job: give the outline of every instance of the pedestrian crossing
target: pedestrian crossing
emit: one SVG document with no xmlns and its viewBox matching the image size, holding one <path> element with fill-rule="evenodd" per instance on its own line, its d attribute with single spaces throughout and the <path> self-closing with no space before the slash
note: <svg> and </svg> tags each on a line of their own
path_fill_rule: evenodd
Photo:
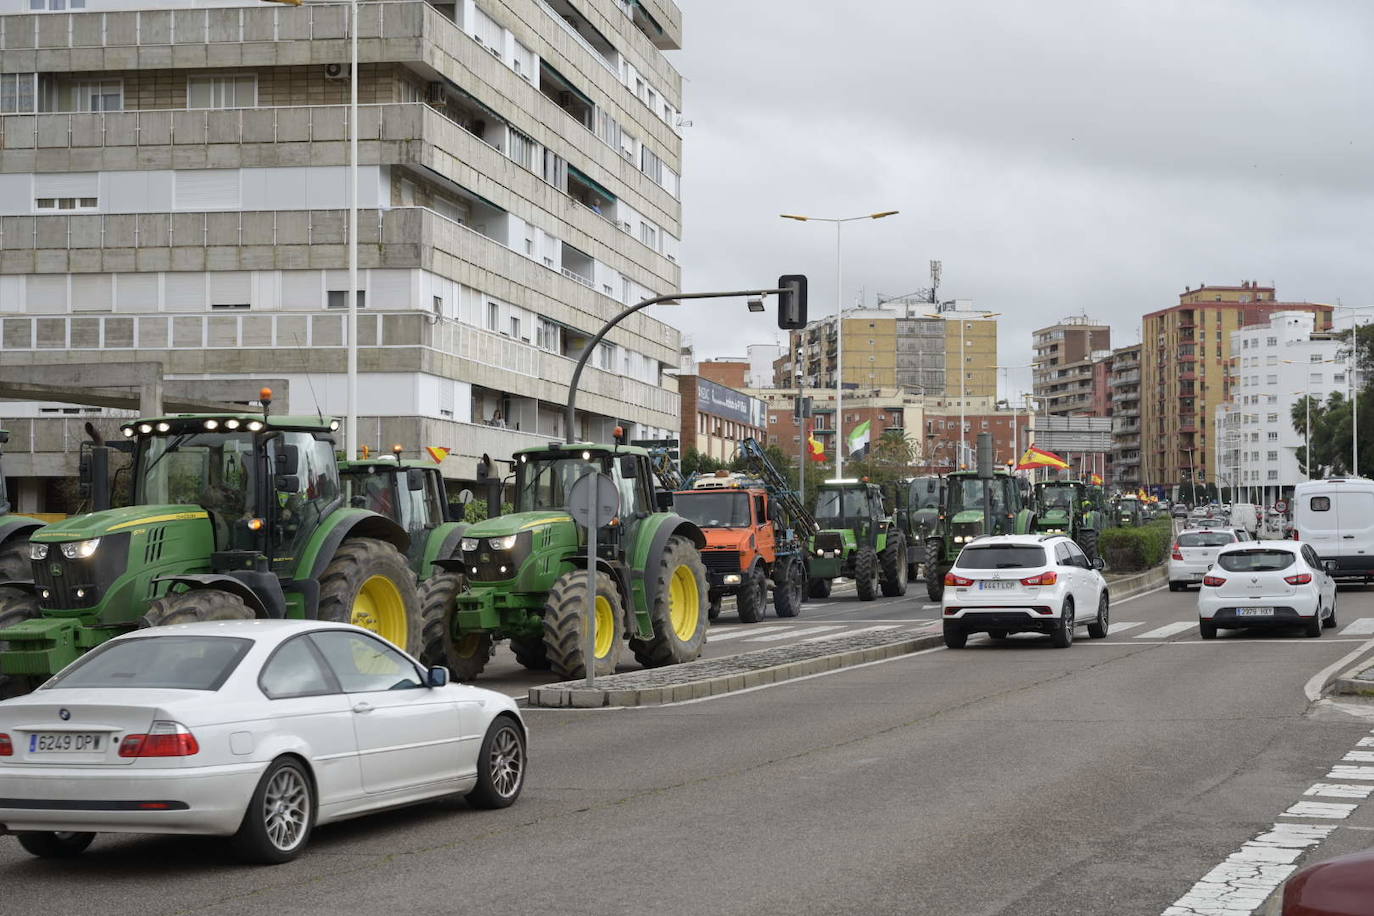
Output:
<svg viewBox="0 0 1374 916">
<path fill-rule="evenodd" d="M 1164 639 L 1197 626 L 1196 621 L 1182 621 L 1172 623 L 1138 634 L 1132 637 L 1138 639 Z"/>
<path fill-rule="evenodd" d="M 1366 618 L 1359 618 L 1355 620 L 1340 631 L 1340 635 L 1344 636 L 1367 635 L 1374 635 L 1374 617 L 1368 617 Z"/>
</svg>

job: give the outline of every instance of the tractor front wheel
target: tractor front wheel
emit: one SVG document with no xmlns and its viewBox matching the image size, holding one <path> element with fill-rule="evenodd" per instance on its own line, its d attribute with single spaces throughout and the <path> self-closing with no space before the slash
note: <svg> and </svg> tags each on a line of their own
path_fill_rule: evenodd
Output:
<svg viewBox="0 0 1374 916">
<path fill-rule="evenodd" d="M 403 554 L 392 544 L 372 538 L 351 537 L 344 540 L 320 578 L 319 620 L 357 625 L 382 637 L 414 657 L 424 654 L 424 624 L 415 576 Z"/>
<path fill-rule="evenodd" d="M 1084 528 L 1079 532 L 1078 544 L 1088 558 L 1091 560 L 1098 558 L 1099 540 L 1099 533 L 1096 529 L 1090 528 Z"/>
<path fill-rule="evenodd" d="M 905 595 L 908 587 L 908 573 L 906 561 L 906 543 L 903 535 L 898 533 L 888 538 L 886 548 L 880 556 L 882 594 L 886 597 L 899 597 Z"/>
<path fill-rule="evenodd" d="M 549 591 L 543 611 L 543 642 L 550 665 L 555 674 L 569 680 L 585 677 L 586 607 L 588 576 L 586 570 L 572 570 L 562 575 Z M 614 674 L 621 653 L 623 610 L 621 598 L 612 577 L 603 573 L 596 576 L 596 604 L 593 623 L 594 672 L 598 675 Z"/>
<path fill-rule="evenodd" d="M 878 555 L 872 547 L 864 546 L 859 549 L 855 557 L 854 566 L 854 578 L 859 599 L 863 601 L 870 601 L 875 599 L 879 593 L 880 565 Z"/>
<path fill-rule="evenodd" d="M 814 598 L 829 598 L 832 588 L 832 580 L 827 578 L 811 578 L 808 582 L 808 596 Z"/>
<path fill-rule="evenodd" d="M 37 597 L 27 592 L 11 588 L 0 588 L 0 630 L 17 625 L 27 620 L 41 616 Z M 13 676 L 0 674 L 0 700 L 27 693 L 36 683 L 30 684 L 30 678 L 20 675 Z M 7 644 L 0 640 L 0 650 L 7 649 Z"/>
<path fill-rule="evenodd" d="M 445 571 L 426 580 L 419 588 L 422 625 L 421 634 L 423 648 L 419 657 L 425 666 L 446 666 L 456 681 L 472 681 L 481 673 L 491 656 L 493 644 L 489 633 L 463 633 L 455 638 L 452 629 L 456 596 L 467 589 L 466 579 L 460 574 Z"/>
<path fill-rule="evenodd" d="M 761 564 L 757 563 L 742 575 L 742 582 L 736 595 L 737 611 L 739 619 L 742 623 L 755 623 L 762 619 L 765 613 L 768 592 L 767 580 Z"/>
<path fill-rule="evenodd" d="M 943 545 L 941 541 L 932 539 L 926 543 L 925 580 L 929 599 L 933 601 L 942 600 L 944 589 Z"/>
<path fill-rule="evenodd" d="M 691 542 L 681 536 L 671 536 L 659 563 L 656 597 L 650 610 L 653 635 L 650 639 L 632 639 L 630 644 L 637 660 L 647 668 L 691 661 L 699 656 L 706 641 L 707 624 L 706 603 L 707 589 L 705 568 L 698 552 Z"/>
<path fill-rule="evenodd" d="M 799 614 L 804 598 L 806 579 L 804 565 L 800 557 L 794 556 L 779 560 L 775 569 L 773 600 L 775 612 L 779 618 L 791 618 Z"/>
<path fill-rule="evenodd" d="M 532 638 L 518 638 L 512 637 L 509 642 L 518 663 L 530 670 L 549 670 L 551 665 L 542 637 Z"/>
<path fill-rule="evenodd" d="M 217 589 L 208 588 L 168 594 L 151 602 L 139 622 L 139 627 L 143 628 L 210 621 L 251 620 L 257 616 L 239 595 Z"/>
</svg>

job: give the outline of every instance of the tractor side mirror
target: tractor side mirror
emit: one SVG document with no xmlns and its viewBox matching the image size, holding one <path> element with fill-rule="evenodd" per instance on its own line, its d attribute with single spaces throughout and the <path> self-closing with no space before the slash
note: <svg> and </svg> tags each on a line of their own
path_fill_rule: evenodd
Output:
<svg viewBox="0 0 1374 916">
<path fill-rule="evenodd" d="M 407 473 L 407 483 L 409 491 L 421 491 L 425 489 L 425 472 L 420 469 L 410 469 Z"/>
<path fill-rule="evenodd" d="M 624 455 L 620 457 L 620 472 L 622 477 L 626 479 L 636 479 L 639 475 L 639 457 L 632 455 Z"/>
<path fill-rule="evenodd" d="M 656 508 L 659 512 L 670 512 L 674 504 L 674 493 L 669 490 L 658 490 L 655 495 Z"/>
<path fill-rule="evenodd" d="M 300 480 L 298 476 L 294 475 L 279 475 L 276 479 L 276 488 L 278 492 L 289 493 L 298 493 L 300 490 Z"/>
<path fill-rule="evenodd" d="M 298 445 L 290 444 L 285 444 L 280 446 L 276 454 L 276 473 L 283 476 L 296 475 L 299 470 L 300 457 Z"/>
</svg>

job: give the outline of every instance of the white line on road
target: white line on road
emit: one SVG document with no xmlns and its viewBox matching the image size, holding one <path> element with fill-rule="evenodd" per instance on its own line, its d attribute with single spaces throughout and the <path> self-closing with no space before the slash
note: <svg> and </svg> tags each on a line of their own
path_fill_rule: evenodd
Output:
<svg viewBox="0 0 1374 916">
<path fill-rule="evenodd" d="M 1316 818 L 1338 820 L 1347 818 L 1359 805 L 1354 804 L 1312 802 L 1297 802 L 1280 816 L 1289 817 Z"/>
<path fill-rule="evenodd" d="M 1114 634 L 1143 625 L 1143 622 L 1125 622 L 1111 621 L 1109 624 L 1109 633 Z"/>
<path fill-rule="evenodd" d="M 1329 676 L 1335 672 L 1343 670 L 1358 658 L 1374 647 L 1374 638 L 1363 643 L 1357 648 L 1317 673 L 1304 685 L 1304 694 L 1309 701 L 1314 702 L 1318 700 Z"/>
<path fill-rule="evenodd" d="M 1336 780 L 1355 780 L 1374 781 L 1374 767 L 1334 765 L 1325 778 Z"/>
<path fill-rule="evenodd" d="M 1348 784 L 1316 783 L 1304 792 L 1305 796 L 1336 798 L 1351 798 L 1366 799 L 1374 790 L 1374 786 Z"/>
<path fill-rule="evenodd" d="M 1369 763 L 1374 763 L 1374 751 L 1362 750 L 1354 750 L 1346 753 L 1342 760 L 1344 762 Z"/>
<path fill-rule="evenodd" d="M 805 639 L 799 641 L 805 643 L 813 642 L 833 638 L 843 638 L 858 634 L 872 632 L 893 630 L 898 628 L 900 624 L 888 624 L 886 625 L 877 625 L 856 629 L 848 630 L 842 633 L 833 633 L 810 637 Z"/>
<path fill-rule="evenodd" d="M 1355 635 L 1369 635 L 1374 634 L 1374 617 L 1363 617 L 1355 620 L 1340 631 L 1340 635 L 1344 636 Z"/>
<path fill-rule="evenodd" d="M 1165 625 L 1149 631 L 1135 635 L 1134 639 L 1163 639 L 1192 628 L 1197 625 L 1191 621 L 1182 621 Z"/>
<path fill-rule="evenodd" d="M 766 642 L 782 640 L 798 636 L 809 635 L 843 629 L 843 625 L 829 625 L 825 626 L 794 628 L 786 628 L 786 632 L 776 633 L 747 640 L 749 642 Z"/>
<path fill-rule="evenodd" d="M 747 625 L 741 628 L 717 633 L 714 627 L 708 631 L 707 642 L 709 644 L 749 636 L 755 636 L 762 633 L 771 632 L 786 629 L 793 629 L 789 626 L 774 626 L 752 627 Z"/>
<path fill-rule="evenodd" d="M 1222 913 L 1233 916 L 1252 913 L 1297 867 L 1292 863 L 1309 848 L 1318 845 L 1335 829 L 1335 825 L 1276 824 L 1266 832 L 1249 841 L 1201 879 L 1182 897 L 1164 911 L 1164 916 L 1210 916 Z"/>
</svg>

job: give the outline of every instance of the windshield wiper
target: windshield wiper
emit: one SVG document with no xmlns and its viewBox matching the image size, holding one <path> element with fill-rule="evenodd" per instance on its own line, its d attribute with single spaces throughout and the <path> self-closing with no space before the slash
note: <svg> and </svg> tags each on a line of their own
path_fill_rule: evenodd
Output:
<svg viewBox="0 0 1374 916">
<path fill-rule="evenodd" d="M 148 474 L 170 453 L 177 450 L 182 443 L 192 434 L 184 433 L 177 436 L 168 446 L 164 451 L 154 458 L 152 462 L 143 471 L 144 476 Z"/>
</svg>

